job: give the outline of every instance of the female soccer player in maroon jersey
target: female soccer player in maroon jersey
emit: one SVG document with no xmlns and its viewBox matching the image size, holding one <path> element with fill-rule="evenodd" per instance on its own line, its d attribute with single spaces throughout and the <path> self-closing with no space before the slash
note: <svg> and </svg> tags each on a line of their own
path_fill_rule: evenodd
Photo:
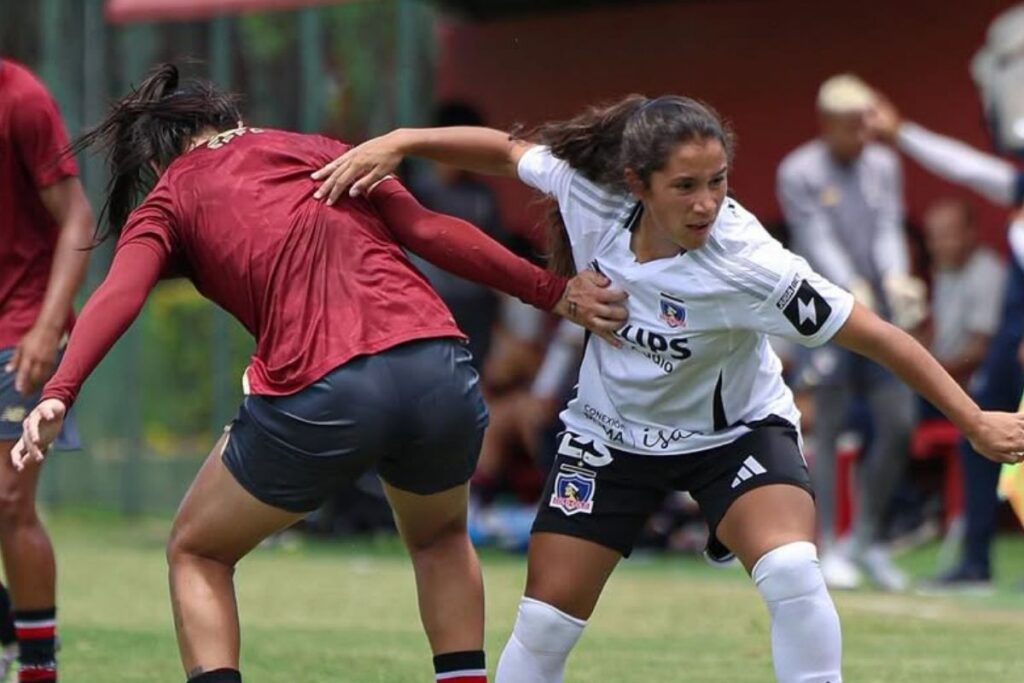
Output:
<svg viewBox="0 0 1024 683">
<path fill-rule="evenodd" d="M 442 302 L 403 254 L 403 246 L 460 275 L 577 319 L 604 337 L 621 324 L 625 311 L 610 304 L 624 296 L 588 280 L 566 281 L 511 255 L 469 224 L 422 209 L 394 178 L 383 181 L 368 196 L 329 207 L 313 198 L 312 172 L 348 148 L 319 136 L 243 127 L 234 101 L 203 82 L 179 83 L 177 68 L 164 64 L 111 110 L 106 119 L 76 145 L 106 148 L 112 171 L 106 206 L 107 235 L 119 238 L 109 276 L 85 306 L 60 367 L 28 419 L 11 456 L 17 468 L 41 458 L 85 379 L 136 315 L 158 278 L 187 276 L 203 294 L 236 317 L 256 338 L 257 346 L 244 378 L 247 394 L 229 430 L 216 445 L 181 504 L 168 545 L 172 602 L 181 656 L 190 682 L 240 681 L 238 619 L 231 576 L 236 562 L 263 539 L 317 508 L 328 493 L 375 465 L 380 475 L 414 565 L 421 614 L 440 679 L 462 683 L 484 682 L 482 583 L 477 559 L 465 532 L 467 482 L 473 470 L 487 416 L 461 334 Z"/>
<path fill-rule="evenodd" d="M 7 452 L 20 437 L 22 420 L 39 399 L 39 392 L 55 367 L 63 339 L 72 326 L 74 297 L 85 275 L 93 216 L 73 158 L 60 156 L 68 140 L 57 105 L 45 86 L 24 66 L 4 58 L 0 62 L 0 369 L 0 451 Z M 35 465 L 20 473 L 6 462 L 0 464 L 0 549 L 11 590 L 11 603 L 0 599 L 0 680 L 4 680 L 17 652 L 20 681 L 57 681 L 56 641 L 56 561 L 50 539 L 36 511 L 36 491 L 41 468 Z M 69 419 L 64 441 L 67 446 L 75 447 L 74 430 Z M 4 624 L 12 607 L 15 621 L 13 630 Z M 11 647 L 8 639 L 17 635 L 17 647 Z"/>
</svg>

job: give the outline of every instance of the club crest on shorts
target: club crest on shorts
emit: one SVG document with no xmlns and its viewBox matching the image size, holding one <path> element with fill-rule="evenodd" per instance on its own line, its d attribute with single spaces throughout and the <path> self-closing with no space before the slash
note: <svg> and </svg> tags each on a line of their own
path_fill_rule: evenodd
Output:
<svg viewBox="0 0 1024 683">
<path fill-rule="evenodd" d="M 660 313 L 659 318 L 668 324 L 671 328 L 686 327 L 686 311 L 682 300 L 671 296 L 662 292 L 660 300 Z"/>
<path fill-rule="evenodd" d="M 593 500 L 596 487 L 595 479 L 591 476 L 587 476 L 579 471 L 566 471 L 562 470 L 557 473 L 554 485 L 554 489 L 549 502 L 550 507 L 559 509 L 569 516 L 579 513 L 590 514 L 593 508 Z"/>
</svg>

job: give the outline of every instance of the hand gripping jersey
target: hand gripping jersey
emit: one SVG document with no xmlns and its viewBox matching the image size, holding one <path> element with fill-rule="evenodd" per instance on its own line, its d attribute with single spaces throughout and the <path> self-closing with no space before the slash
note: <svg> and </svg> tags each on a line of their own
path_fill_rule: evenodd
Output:
<svg viewBox="0 0 1024 683">
<path fill-rule="evenodd" d="M 638 263 L 630 249 L 630 230 L 639 219 L 641 206 L 631 195 L 614 193 L 594 184 L 539 145 L 523 155 L 518 170 L 521 180 L 556 199 L 566 225 L 577 269 L 596 268 L 628 292 L 629 322 L 617 333 L 626 344 L 618 350 L 597 337 L 589 337 L 580 371 L 577 394 L 560 416 L 569 430 L 594 437 L 620 450 L 649 455 L 669 455 L 701 451 L 733 442 L 759 422 L 776 416 L 798 427 L 799 413 L 781 376 L 781 363 L 768 344 L 767 335 L 778 335 L 807 346 L 824 344 L 838 331 L 853 309 L 853 296 L 816 274 L 803 259 L 786 250 L 764 230 L 755 217 L 731 198 L 726 198 L 704 247 L 670 258 Z"/>
</svg>

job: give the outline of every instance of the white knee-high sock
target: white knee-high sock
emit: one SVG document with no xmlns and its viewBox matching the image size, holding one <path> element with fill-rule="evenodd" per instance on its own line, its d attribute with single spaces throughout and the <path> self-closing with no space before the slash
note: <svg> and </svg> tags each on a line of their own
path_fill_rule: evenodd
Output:
<svg viewBox="0 0 1024 683">
<path fill-rule="evenodd" d="M 752 576 L 759 591 L 767 604 L 771 617 L 771 638 L 775 672 L 778 683 L 841 683 L 841 632 L 838 616 L 821 574 L 815 546 L 808 542 L 795 542 L 778 547 L 762 556 L 754 566 Z"/>
<path fill-rule="evenodd" d="M 495 683 L 562 683 L 567 658 L 583 631 L 586 621 L 571 616 L 545 603 L 524 596 L 521 602 L 513 631 L 500 657 L 496 672 Z"/>
</svg>

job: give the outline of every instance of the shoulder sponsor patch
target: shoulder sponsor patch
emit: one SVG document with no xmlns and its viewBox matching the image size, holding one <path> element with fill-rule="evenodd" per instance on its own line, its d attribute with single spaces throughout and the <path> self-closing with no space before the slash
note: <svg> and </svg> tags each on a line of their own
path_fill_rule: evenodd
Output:
<svg viewBox="0 0 1024 683">
<path fill-rule="evenodd" d="M 799 287 L 783 309 L 783 313 L 793 326 L 804 336 L 812 336 L 819 332 L 832 313 L 832 308 L 824 298 L 805 280 L 801 280 Z"/>
</svg>

